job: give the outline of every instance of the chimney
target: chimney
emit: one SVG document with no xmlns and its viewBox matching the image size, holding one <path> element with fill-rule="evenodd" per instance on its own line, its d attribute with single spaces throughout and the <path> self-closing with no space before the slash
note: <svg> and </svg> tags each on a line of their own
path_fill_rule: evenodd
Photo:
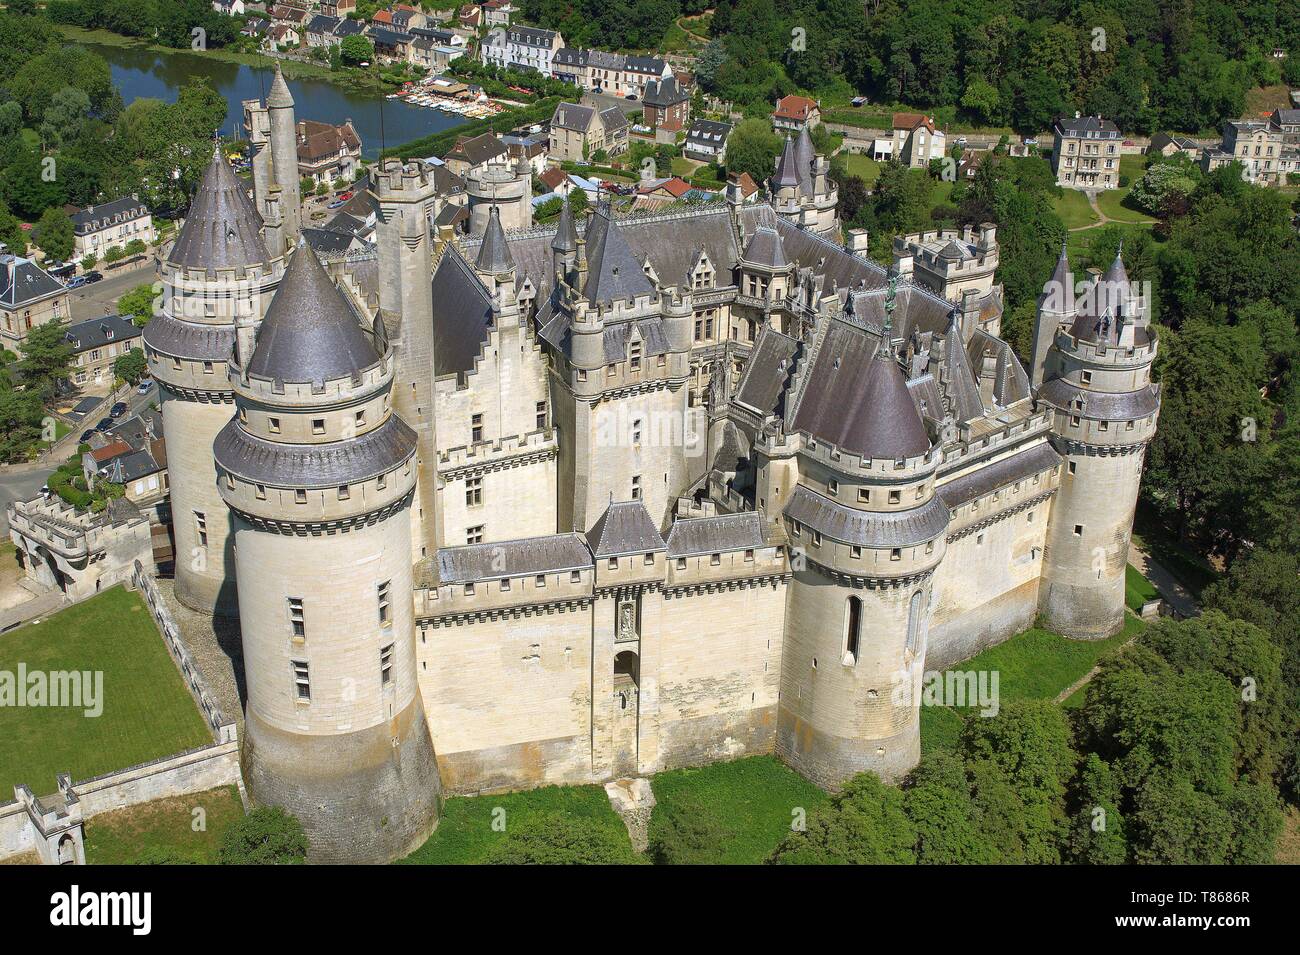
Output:
<svg viewBox="0 0 1300 955">
<path fill-rule="evenodd" d="M 982 252 L 989 252 L 996 248 L 996 225 L 991 222 L 985 222 L 980 224 L 979 231 L 979 236 L 978 249 Z"/>
<path fill-rule="evenodd" d="M 966 343 L 970 341 L 979 323 L 981 294 L 978 289 L 966 289 L 962 294 L 960 307 L 961 311 L 961 324 L 963 339 Z"/>
<path fill-rule="evenodd" d="M 855 253 L 867 254 L 869 247 L 869 230 L 861 228 L 856 228 L 848 230 L 845 246 L 847 251 Z"/>
</svg>

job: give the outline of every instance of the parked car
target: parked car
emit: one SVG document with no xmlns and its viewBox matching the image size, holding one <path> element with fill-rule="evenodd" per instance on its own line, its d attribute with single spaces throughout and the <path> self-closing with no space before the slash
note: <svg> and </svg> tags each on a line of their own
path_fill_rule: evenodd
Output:
<svg viewBox="0 0 1300 955">
<path fill-rule="evenodd" d="M 114 426 L 115 422 L 113 418 L 109 417 L 105 417 L 99 421 L 95 427 L 95 431 L 103 432 L 108 430 Z"/>
<path fill-rule="evenodd" d="M 959 136 L 956 140 L 956 144 L 963 147 L 967 144 L 968 140 L 965 136 Z"/>
<path fill-rule="evenodd" d="M 636 101 L 639 97 L 635 94 L 627 94 L 626 100 L 632 101 Z"/>
<path fill-rule="evenodd" d="M 327 208 L 332 210 L 340 207 L 344 205 L 345 201 L 341 199 L 332 202 L 328 204 Z"/>
<path fill-rule="evenodd" d="M 127 403 L 118 401 L 113 405 L 110 411 L 110 417 L 114 419 L 120 418 L 127 412 L 128 408 Z"/>
<path fill-rule="evenodd" d="M 345 201 L 353 198 L 354 194 L 352 191 L 346 191 L 339 194 L 338 198 Z"/>
<path fill-rule="evenodd" d="M 96 429 L 89 429 L 82 433 L 79 440 L 79 444 L 87 443 L 92 436 L 96 433 Z"/>
<path fill-rule="evenodd" d="M 136 390 L 138 394 L 143 395 L 148 394 L 153 387 L 154 383 L 151 379 L 145 379 L 140 382 Z"/>
<path fill-rule="evenodd" d="M 81 276 L 77 276 L 68 281 L 66 285 L 67 289 L 78 289 L 90 283 L 85 275 Z"/>
<path fill-rule="evenodd" d="M 1037 146 L 1038 142 L 1037 138 L 1028 138 L 1022 139 L 1023 145 L 1030 146 Z"/>
<path fill-rule="evenodd" d="M 102 273 L 93 270 L 86 273 L 83 277 L 88 285 L 89 284 L 101 281 L 103 277 Z"/>
</svg>

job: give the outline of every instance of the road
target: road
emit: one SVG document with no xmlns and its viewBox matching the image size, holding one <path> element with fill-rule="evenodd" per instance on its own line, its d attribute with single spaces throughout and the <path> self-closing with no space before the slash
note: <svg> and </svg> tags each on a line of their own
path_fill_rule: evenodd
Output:
<svg viewBox="0 0 1300 955">
<path fill-rule="evenodd" d="M 117 313 L 116 301 L 119 297 L 139 285 L 152 283 L 157 278 L 154 269 L 145 267 L 106 277 L 100 281 L 69 292 L 71 319 L 73 323 Z"/>
</svg>

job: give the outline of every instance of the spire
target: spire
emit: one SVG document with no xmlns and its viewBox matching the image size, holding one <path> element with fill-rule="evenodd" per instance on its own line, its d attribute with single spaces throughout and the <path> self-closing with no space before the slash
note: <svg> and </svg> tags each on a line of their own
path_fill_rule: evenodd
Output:
<svg viewBox="0 0 1300 955">
<path fill-rule="evenodd" d="M 1121 238 L 1115 258 L 1104 276 L 1104 280 L 1109 288 L 1115 289 L 1121 286 L 1117 283 L 1122 283 L 1122 288 L 1127 289 L 1128 278 L 1122 257 L 1122 240 Z"/>
<path fill-rule="evenodd" d="M 812 168 L 816 155 L 807 126 L 801 128 L 795 147 L 795 154 L 798 166 L 798 173 L 801 187 L 808 193 L 813 192 Z"/>
<path fill-rule="evenodd" d="M 777 190 L 788 187 L 798 187 L 801 181 L 798 171 L 798 159 L 795 153 L 793 142 L 787 133 L 782 154 L 778 162 L 773 182 Z"/>
<path fill-rule="evenodd" d="M 558 252 L 572 252 L 577 250 L 577 235 L 573 217 L 570 207 L 567 193 L 563 199 L 561 214 L 557 231 L 551 243 L 551 250 Z"/>
<path fill-rule="evenodd" d="M 331 280 L 315 254 L 304 241 L 300 240 L 259 331 L 246 373 L 267 379 L 300 383 L 332 380 L 354 374 L 376 363 L 379 355 L 352 308 Z"/>
<path fill-rule="evenodd" d="M 244 187 L 234 175 L 218 148 L 214 147 L 213 155 L 190 205 L 185 221 L 167 257 L 167 261 L 176 265 L 199 269 L 237 268 L 269 263 L 271 257 L 259 233 L 261 220 L 248 198 Z"/>
<path fill-rule="evenodd" d="M 515 265 L 500 221 L 498 207 L 494 204 L 490 207 L 489 220 L 474 267 L 480 272 L 494 275 L 500 275 L 514 270 Z"/>
<path fill-rule="evenodd" d="M 283 76 L 279 62 L 276 63 L 273 82 L 267 98 L 267 107 L 272 108 L 294 107 L 294 101 Z"/>
</svg>

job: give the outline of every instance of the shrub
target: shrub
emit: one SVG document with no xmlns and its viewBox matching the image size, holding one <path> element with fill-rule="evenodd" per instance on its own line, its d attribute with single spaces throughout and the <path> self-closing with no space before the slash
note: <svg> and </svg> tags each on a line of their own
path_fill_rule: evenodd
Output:
<svg viewBox="0 0 1300 955">
<path fill-rule="evenodd" d="M 308 841 L 300 822 L 293 816 L 276 807 L 258 807 L 229 828 L 224 835 L 218 851 L 218 863 L 226 865 L 267 864 L 303 864 L 308 850 Z"/>
<path fill-rule="evenodd" d="M 706 864 L 715 862 L 721 855 L 724 840 L 728 834 L 700 799 L 693 793 L 681 792 L 660 809 L 649 850 L 650 856 L 656 864 Z"/>
</svg>

